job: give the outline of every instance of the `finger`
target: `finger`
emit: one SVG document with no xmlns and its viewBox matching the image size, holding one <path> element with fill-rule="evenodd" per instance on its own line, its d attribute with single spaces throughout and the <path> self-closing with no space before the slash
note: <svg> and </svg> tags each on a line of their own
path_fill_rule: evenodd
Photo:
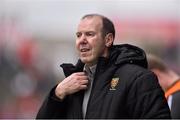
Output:
<svg viewBox="0 0 180 120">
<path fill-rule="evenodd" d="M 75 75 L 82 76 L 86 75 L 85 72 L 78 72 L 74 73 Z"/>
<path fill-rule="evenodd" d="M 86 76 L 78 76 L 78 80 L 88 80 L 88 77 Z"/>
<path fill-rule="evenodd" d="M 80 90 L 84 90 L 88 88 L 88 86 L 86 85 L 81 85 L 80 88 Z"/>
<path fill-rule="evenodd" d="M 89 81 L 87 80 L 81 80 L 80 83 L 82 85 L 88 85 Z"/>
</svg>

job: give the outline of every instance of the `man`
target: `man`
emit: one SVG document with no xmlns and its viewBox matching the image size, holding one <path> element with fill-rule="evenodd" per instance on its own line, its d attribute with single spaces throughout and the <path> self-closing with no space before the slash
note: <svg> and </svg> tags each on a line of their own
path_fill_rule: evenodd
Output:
<svg viewBox="0 0 180 120">
<path fill-rule="evenodd" d="M 174 71 L 166 66 L 162 59 L 157 56 L 156 56 L 152 54 L 148 54 L 147 56 L 149 67 L 149 69 L 153 71 L 157 76 L 160 84 L 163 89 L 165 92 L 165 97 L 167 98 L 169 107 L 170 107 L 172 118 L 176 118 L 174 119 L 180 118 L 180 76 Z"/>
<path fill-rule="evenodd" d="M 107 18 L 101 15 L 95 14 L 90 14 L 84 16 L 79 23 L 76 35 L 76 47 L 79 54 L 80 58 L 78 62 L 75 66 L 71 64 L 62 64 L 61 67 L 63 68 L 66 78 L 55 87 L 53 88 L 40 109 L 37 118 L 65 118 L 74 119 L 72 118 L 80 119 L 84 118 L 85 119 L 97 119 L 95 118 L 101 119 L 110 118 L 108 119 L 121 118 L 170 118 L 170 114 L 168 106 L 163 92 L 158 83 L 156 76 L 151 72 L 147 70 L 147 63 L 145 53 L 139 48 L 127 44 L 123 45 L 112 45 L 115 37 L 115 31 L 113 23 Z"/>
</svg>

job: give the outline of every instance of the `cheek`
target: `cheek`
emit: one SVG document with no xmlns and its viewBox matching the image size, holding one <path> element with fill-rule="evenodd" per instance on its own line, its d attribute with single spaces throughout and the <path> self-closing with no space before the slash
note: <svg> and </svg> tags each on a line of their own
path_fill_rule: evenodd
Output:
<svg viewBox="0 0 180 120">
<path fill-rule="evenodd" d="M 79 43 L 76 39 L 75 46 L 78 51 L 79 49 L 78 50 L 79 47 Z"/>
<path fill-rule="evenodd" d="M 94 43 L 94 48 L 96 52 L 101 53 L 103 51 L 105 47 L 105 42 L 104 44 L 101 40 L 99 43 L 98 41 L 95 45 Z"/>
</svg>

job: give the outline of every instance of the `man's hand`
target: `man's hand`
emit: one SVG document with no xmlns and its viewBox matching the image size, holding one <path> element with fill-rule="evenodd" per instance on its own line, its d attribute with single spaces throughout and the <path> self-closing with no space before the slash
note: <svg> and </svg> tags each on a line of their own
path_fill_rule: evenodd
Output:
<svg viewBox="0 0 180 120">
<path fill-rule="evenodd" d="M 58 84 L 55 90 L 55 95 L 61 99 L 64 99 L 66 95 L 72 94 L 81 90 L 87 89 L 88 83 L 88 79 L 87 74 L 86 76 L 84 72 L 76 72 L 78 73 L 74 73 L 66 78 L 61 82 Z"/>
</svg>

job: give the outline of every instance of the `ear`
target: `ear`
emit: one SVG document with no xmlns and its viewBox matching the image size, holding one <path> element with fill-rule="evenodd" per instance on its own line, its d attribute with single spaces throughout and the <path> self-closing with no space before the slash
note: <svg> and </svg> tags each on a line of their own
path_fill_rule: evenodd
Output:
<svg viewBox="0 0 180 120">
<path fill-rule="evenodd" d="M 113 35 L 112 33 L 108 33 L 105 37 L 105 43 L 106 47 L 110 47 L 112 45 L 114 40 Z"/>
</svg>

